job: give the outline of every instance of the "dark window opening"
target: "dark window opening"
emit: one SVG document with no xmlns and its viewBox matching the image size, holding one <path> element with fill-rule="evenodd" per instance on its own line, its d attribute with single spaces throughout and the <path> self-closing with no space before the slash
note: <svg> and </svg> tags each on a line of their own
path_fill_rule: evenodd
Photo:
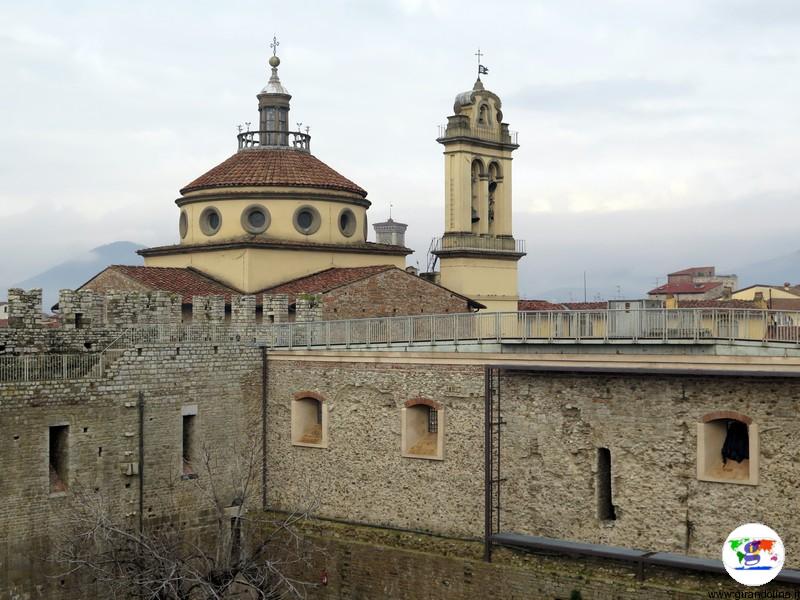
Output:
<svg viewBox="0 0 800 600">
<path fill-rule="evenodd" d="M 428 407 L 428 433 L 438 433 L 438 411 L 432 407 Z"/>
<path fill-rule="evenodd" d="M 65 492 L 67 488 L 68 464 L 68 436 L 69 428 L 66 424 L 61 426 L 53 426 L 49 428 L 49 470 L 50 492 Z"/>
<path fill-rule="evenodd" d="M 321 426 L 322 424 L 322 402 L 318 401 L 316 403 L 316 421 L 317 425 Z"/>
<path fill-rule="evenodd" d="M 616 520 L 615 506 L 612 501 L 612 482 L 611 459 L 610 450 L 607 448 L 598 448 L 597 459 L 597 487 L 598 509 L 598 518 L 601 520 Z"/>
<path fill-rule="evenodd" d="M 262 324 L 264 315 L 263 305 L 257 305 L 255 311 L 255 320 L 256 324 Z"/>
<path fill-rule="evenodd" d="M 723 464 L 727 464 L 728 459 L 740 463 L 745 459 L 749 459 L 749 436 L 747 424 L 737 420 L 728 420 L 726 423 L 726 436 L 721 451 Z"/>
<path fill-rule="evenodd" d="M 184 415 L 182 421 L 182 462 L 184 475 L 190 475 L 194 474 L 193 463 L 195 452 L 195 415 Z"/>
<path fill-rule="evenodd" d="M 219 227 L 220 223 L 220 217 L 218 213 L 214 212 L 210 212 L 208 215 L 207 220 L 210 229 L 215 230 Z"/>
<path fill-rule="evenodd" d="M 299 226 L 303 229 L 309 229 L 313 223 L 313 216 L 311 212 L 307 210 L 304 210 L 299 213 L 297 217 L 297 221 Z"/>
<path fill-rule="evenodd" d="M 75 328 L 77 329 L 81 329 L 84 327 L 83 314 L 81 313 L 75 313 Z"/>
</svg>

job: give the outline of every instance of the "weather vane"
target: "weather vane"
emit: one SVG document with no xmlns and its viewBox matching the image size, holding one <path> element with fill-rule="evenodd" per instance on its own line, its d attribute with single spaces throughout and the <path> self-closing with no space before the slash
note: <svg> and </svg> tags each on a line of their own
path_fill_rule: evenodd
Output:
<svg viewBox="0 0 800 600">
<path fill-rule="evenodd" d="M 479 47 L 478 50 L 474 55 L 477 56 L 478 68 L 478 79 L 480 79 L 480 75 L 485 75 L 489 73 L 489 69 L 481 64 L 481 57 L 485 55 L 480 51 Z"/>
<path fill-rule="evenodd" d="M 274 49 L 273 50 L 273 56 L 277 56 L 277 48 L 279 45 L 279 43 L 276 36 L 274 34 L 273 40 L 270 44 L 270 48 Z"/>
</svg>

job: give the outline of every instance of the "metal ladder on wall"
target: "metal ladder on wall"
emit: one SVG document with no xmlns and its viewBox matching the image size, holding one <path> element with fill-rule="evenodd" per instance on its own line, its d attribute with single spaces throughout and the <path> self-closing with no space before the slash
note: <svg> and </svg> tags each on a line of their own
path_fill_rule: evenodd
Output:
<svg viewBox="0 0 800 600">
<path fill-rule="evenodd" d="M 485 366 L 485 414 L 484 431 L 485 507 L 484 560 L 491 561 L 492 547 L 491 539 L 493 535 L 500 532 L 501 518 L 501 485 L 505 480 L 501 475 L 501 439 L 502 429 L 506 424 L 502 417 L 501 402 L 501 369 L 489 366 Z"/>
</svg>

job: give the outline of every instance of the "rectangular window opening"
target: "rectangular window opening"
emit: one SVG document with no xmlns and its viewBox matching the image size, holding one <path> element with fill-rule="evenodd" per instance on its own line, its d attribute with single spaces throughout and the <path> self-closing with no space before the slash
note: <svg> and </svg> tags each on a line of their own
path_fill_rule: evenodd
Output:
<svg viewBox="0 0 800 600">
<path fill-rule="evenodd" d="M 598 510 L 598 517 L 600 520 L 611 521 L 616 520 L 616 514 L 612 499 L 612 480 L 611 459 L 610 450 L 607 448 L 598 448 L 597 457 L 597 488 Z"/>
<path fill-rule="evenodd" d="M 195 456 L 195 415 L 183 415 L 182 420 L 182 466 L 184 475 L 190 475 L 194 474 L 193 463 Z"/>
<path fill-rule="evenodd" d="M 82 329 L 84 326 L 83 318 L 83 314 L 81 313 L 75 313 L 75 328 L 78 329 Z"/>
<path fill-rule="evenodd" d="M 69 427 L 66 425 L 50 426 L 49 431 L 49 471 L 50 493 L 64 492 L 67 490 L 68 470 L 68 437 Z"/>
</svg>

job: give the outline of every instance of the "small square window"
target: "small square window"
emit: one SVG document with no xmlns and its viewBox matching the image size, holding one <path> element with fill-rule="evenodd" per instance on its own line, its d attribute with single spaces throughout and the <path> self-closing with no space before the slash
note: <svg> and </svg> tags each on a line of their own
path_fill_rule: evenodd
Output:
<svg viewBox="0 0 800 600">
<path fill-rule="evenodd" d="M 417 402 L 401 408 L 401 452 L 403 457 L 443 460 L 443 419 L 444 415 L 443 408 Z"/>
<path fill-rule="evenodd" d="M 705 481 L 751 485 L 758 485 L 759 444 L 758 427 L 755 423 L 748 423 L 735 418 L 717 418 L 698 423 L 697 432 L 697 479 Z"/>
</svg>

